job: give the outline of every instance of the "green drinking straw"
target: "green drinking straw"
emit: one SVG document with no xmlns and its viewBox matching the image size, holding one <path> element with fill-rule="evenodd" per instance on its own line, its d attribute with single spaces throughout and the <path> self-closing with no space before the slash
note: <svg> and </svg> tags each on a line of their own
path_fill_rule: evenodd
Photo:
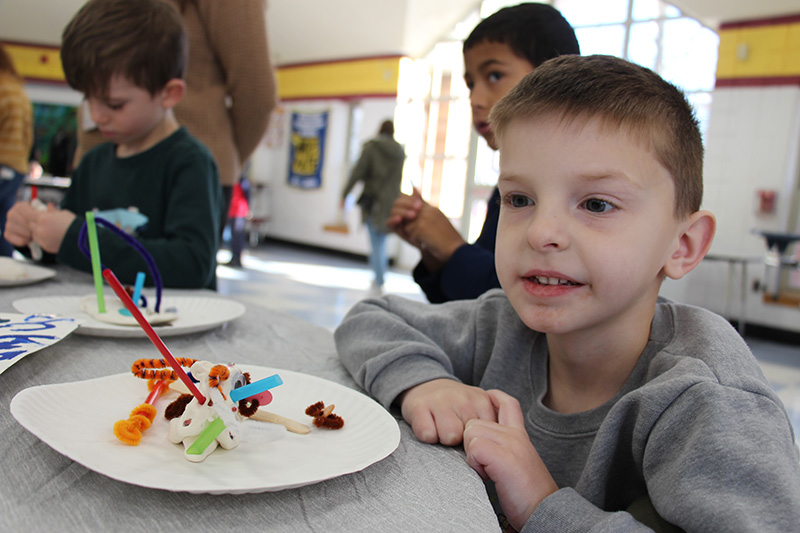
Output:
<svg viewBox="0 0 800 533">
<path fill-rule="evenodd" d="M 186 449 L 186 453 L 192 455 L 201 455 L 207 448 L 225 428 L 224 422 L 218 417 L 217 417 L 204 429 L 196 440 Z"/>
<path fill-rule="evenodd" d="M 86 211 L 86 217 L 87 229 L 90 251 L 93 275 L 97 299 L 98 309 L 98 313 L 106 313 L 103 291 L 103 280 L 101 270 L 100 256 L 96 224 L 93 211 Z"/>
</svg>

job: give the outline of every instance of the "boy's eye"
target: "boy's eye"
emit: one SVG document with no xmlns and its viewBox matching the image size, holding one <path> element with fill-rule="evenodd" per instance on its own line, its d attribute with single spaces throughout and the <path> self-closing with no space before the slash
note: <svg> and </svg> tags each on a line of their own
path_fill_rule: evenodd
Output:
<svg viewBox="0 0 800 533">
<path fill-rule="evenodd" d="M 496 83 L 501 80 L 504 76 L 502 73 L 494 71 L 495 72 L 490 72 L 487 76 L 488 80 L 492 83 Z"/>
<path fill-rule="evenodd" d="M 608 211 L 614 208 L 615 206 L 609 202 L 598 198 L 589 198 L 584 204 L 587 210 L 593 213 L 603 213 Z"/>
<path fill-rule="evenodd" d="M 519 194 L 509 194 L 504 198 L 502 203 L 509 206 L 513 208 L 521 208 L 533 205 L 533 200 L 526 196 Z"/>
</svg>

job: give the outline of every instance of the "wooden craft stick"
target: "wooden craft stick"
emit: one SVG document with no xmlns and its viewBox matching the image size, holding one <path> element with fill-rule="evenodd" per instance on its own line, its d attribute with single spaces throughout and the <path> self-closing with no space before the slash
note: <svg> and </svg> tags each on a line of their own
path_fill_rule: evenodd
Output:
<svg viewBox="0 0 800 533">
<path fill-rule="evenodd" d="M 181 394 L 190 394 L 188 387 L 181 381 L 177 380 L 170 382 L 169 387 L 172 390 Z"/>
<path fill-rule="evenodd" d="M 255 414 L 250 417 L 251 419 L 266 422 L 282 425 L 289 431 L 299 434 L 307 434 L 310 432 L 310 428 L 306 425 L 296 421 L 271 412 L 258 409 Z"/>
</svg>

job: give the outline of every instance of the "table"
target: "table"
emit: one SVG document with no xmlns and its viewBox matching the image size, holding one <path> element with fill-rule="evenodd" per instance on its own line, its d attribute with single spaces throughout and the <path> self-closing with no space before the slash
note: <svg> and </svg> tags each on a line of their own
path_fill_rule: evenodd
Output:
<svg viewBox="0 0 800 533">
<path fill-rule="evenodd" d="M 483 482 L 466 463 L 462 449 L 423 444 L 416 440 L 408 425 L 400 419 L 401 440 L 397 450 L 387 458 L 359 472 L 296 489 L 245 495 L 218 495 L 179 493 L 140 487 L 112 480 L 60 455 L 22 427 L 7 409 L 14 394 L 30 386 L 82 380 L 125 372 L 135 358 L 159 356 L 148 339 L 110 339 L 72 334 L 61 342 L 27 356 L 0 375 L 0 401 L 4 407 L 0 416 L 0 466 L 3 480 L 0 486 L 0 531 L 126 531 L 149 532 L 261 531 L 280 532 L 315 531 L 499 531 L 497 519 L 487 498 Z M 208 332 L 165 339 L 172 352 L 215 361 L 235 361 L 303 372 L 357 388 L 337 357 L 331 332 L 284 313 L 248 306 L 245 315 L 227 325 Z M 57 277 L 34 285 L 0 289 L 0 311 L 15 312 L 11 302 L 24 297 L 91 294 L 91 276 L 59 266 Z M 214 295 L 212 291 L 181 291 L 187 294 Z"/>
<path fill-rule="evenodd" d="M 740 271 L 739 286 L 740 295 L 738 321 L 737 328 L 740 335 L 744 337 L 746 329 L 746 318 L 747 296 L 749 290 L 747 268 L 748 263 L 756 263 L 764 261 L 759 257 L 750 257 L 720 254 L 707 254 L 703 261 L 714 261 L 727 263 L 728 267 L 726 287 L 724 316 L 730 320 L 731 314 L 729 310 L 729 306 L 731 298 L 733 279 L 733 269 L 736 264 L 740 265 Z"/>
</svg>

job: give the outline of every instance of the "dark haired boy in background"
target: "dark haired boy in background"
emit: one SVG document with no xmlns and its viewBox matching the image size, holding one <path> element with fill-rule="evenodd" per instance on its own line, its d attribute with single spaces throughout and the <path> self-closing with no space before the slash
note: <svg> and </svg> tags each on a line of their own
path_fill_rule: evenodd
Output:
<svg viewBox="0 0 800 533">
<path fill-rule="evenodd" d="M 499 10 L 479 23 L 464 42 L 465 81 L 469 89 L 474 127 L 492 149 L 498 148 L 487 117 L 493 105 L 527 74 L 549 59 L 565 54 L 580 54 L 579 46 L 573 29 L 558 11 L 549 5 L 534 3 L 524 3 Z M 494 264 L 495 241 L 499 208 L 496 187 L 487 205 L 487 213 L 481 233 L 474 244 L 468 244 L 441 211 L 423 201 L 417 190 L 411 196 L 401 195 L 395 203 L 388 225 L 402 238 L 420 250 L 422 258 L 412 274 L 431 302 L 438 303 L 453 300 L 474 298 L 488 290 L 499 286 Z"/>
</svg>

